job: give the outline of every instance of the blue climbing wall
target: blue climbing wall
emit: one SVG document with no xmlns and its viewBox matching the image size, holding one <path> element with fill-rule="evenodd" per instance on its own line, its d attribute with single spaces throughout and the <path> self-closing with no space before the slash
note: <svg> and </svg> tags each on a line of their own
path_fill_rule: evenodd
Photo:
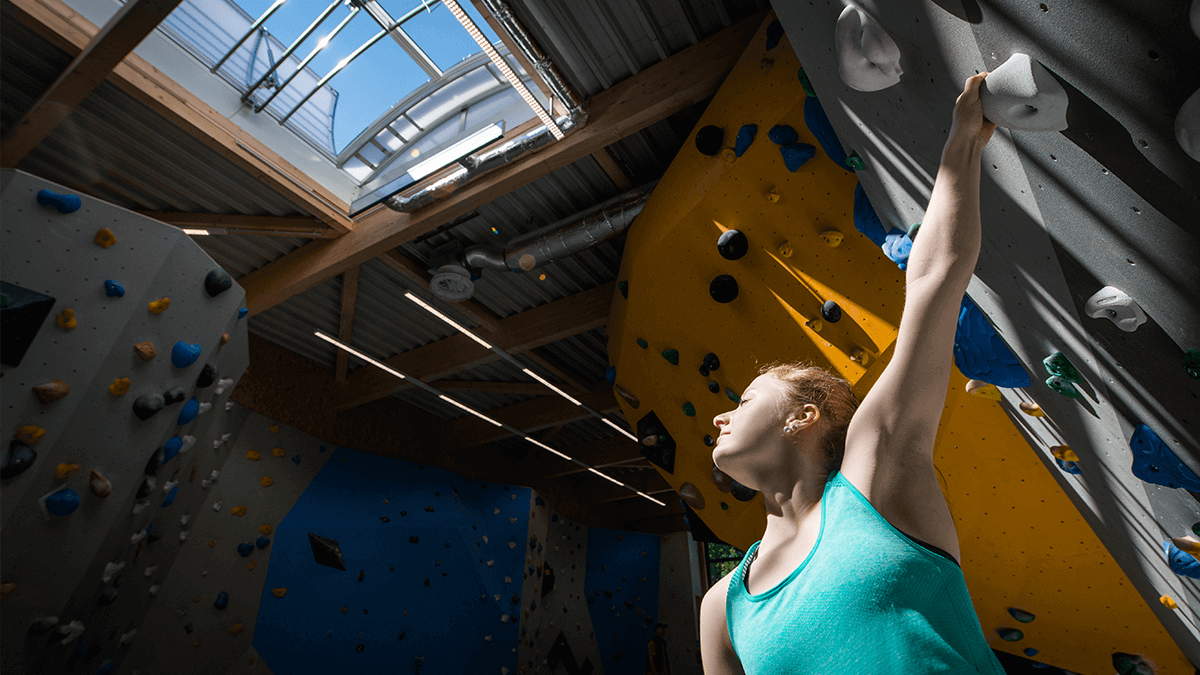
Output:
<svg viewBox="0 0 1200 675">
<path fill-rule="evenodd" d="M 664 619 L 657 618 L 659 593 L 660 536 L 592 528 L 588 535 L 588 569 L 585 584 L 585 593 L 605 673 L 642 673 L 646 654 L 646 644 L 654 635 L 655 622 L 671 623 Z"/>
</svg>

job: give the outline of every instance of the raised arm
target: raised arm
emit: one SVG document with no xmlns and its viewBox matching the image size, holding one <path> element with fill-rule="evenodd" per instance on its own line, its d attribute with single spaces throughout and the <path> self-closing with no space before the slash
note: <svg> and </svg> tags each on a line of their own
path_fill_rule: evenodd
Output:
<svg viewBox="0 0 1200 675">
<path fill-rule="evenodd" d="M 909 256 L 906 280 L 906 298 L 893 358 L 856 413 L 848 429 L 843 469 L 866 479 L 902 479 L 906 471 L 891 471 L 896 467 L 932 466 L 933 445 L 949 381 L 958 310 L 978 259 L 981 237 L 979 199 L 981 155 L 996 126 L 983 118 L 978 89 L 987 73 L 969 78 L 954 107 L 953 120 L 924 220 Z"/>
</svg>

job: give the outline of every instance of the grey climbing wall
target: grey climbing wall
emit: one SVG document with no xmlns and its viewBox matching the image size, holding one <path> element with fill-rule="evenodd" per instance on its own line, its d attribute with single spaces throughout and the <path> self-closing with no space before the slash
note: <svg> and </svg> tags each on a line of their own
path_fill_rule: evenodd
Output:
<svg viewBox="0 0 1200 675">
<path fill-rule="evenodd" d="M 237 284 L 212 298 L 205 290 L 205 276 L 217 265 L 181 231 L 84 195 L 79 209 L 67 214 L 36 201 L 39 190 L 67 193 L 66 189 L 17 171 L 0 171 L 0 219 L 3 229 L 0 275 L 5 282 L 56 298 L 54 305 L 17 367 L 3 367 L 1 416 L 6 446 L 21 427 L 37 427 L 45 432 L 32 446 L 38 457 L 29 469 L 3 481 L 0 500 L 5 543 L 0 560 L 2 583 L 14 585 L 1 606 L 0 667 L 7 673 L 57 673 L 76 661 L 94 672 L 110 659 L 119 665 L 127 648 L 119 645 L 120 637 L 139 627 L 155 602 L 150 588 L 161 585 L 179 553 L 180 516 L 200 508 L 200 481 L 192 472 L 207 474 L 224 460 L 228 444 L 214 445 L 228 429 L 240 426 L 237 410 L 225 410 L 229 394 L 248 364 L 247 333 L 239 312 L 246 296 Z M 185 402 L 169 405 L 145 421 L 135 417 L 133 403 L 139 396 L 163 393 L 177 387 L 207 409 L 185 425 L 178 424 Z M 78 494 L 79 507 L 67 515 L 49 515 L 39 504 L 40 497 L 61 488 Z M 56 628 L 37 636 L 27 633 L 35 620 L 57 616 L 56 625 L 78 621 L 84 632 L 64 646 Z M 148 462 L 174 436 L 194 443 L 153 472 L 152 485 L 146 482 Z M 60 379 L 69 387 L 64 398 L 42 404 L 32 387 Z M 200 356 L 183 369 L 172 364 L 172 346 L 179 342 L 200 346 Z M 97 470 L 111 483 L 111 494 L 102 498 L 89 489 L 90 471 Z M 220 381 L 198 388 L 197 379 L 205 365 L 213 365 Z M 153 342 L 158 355 L 146 362 L 134 352 L 135 343 Z M 117 241 L 106 248 L 93 241 L 103 227 L 111 231 Z M 77 324 L 73 329 L 58 326 L 55 319 L 69 307 Z M 123 297 L 109 297 L 103 282 L 112 279 L 124 286 Z M 58 464 L 79 464 L 79 470 L 58 480 L 54 474 Z M 128 392 L 118 396 L 109 390 L 117 378 L 130 379 Z M 171 305 L 162 313 L 151 313 L 149 303 L 168 296 Z M 101 580 L 108 563 L 125 565 L 107 583 Z M 176 480 L 174 502 L 162 506 Z"/>
<path fill-rule="evenodd" d="M 1183 101 L 1200 86 L 1200 40 L 1188 30 L 1188 3 L 1089 3 L 953 0 L 895 3 L 868 0 L 861 3 L 899 45 L 904 73 L 897 85 L 877 92 L 857 92 L 841 82 L 834 49 L 834 28 L 844 2 L 775 3 L 775 9 L 846 151 L 856 150 L 867 166 L 856 173 L 887 228 L 912 226 L 923 218 L 951 118 L 952 105 L 968 75 L 995 68 L 1015 53 L 1027 53 L 1053 71 L 1068 93 L 1067 131 L 1036 133 L 997 129 L 984 155 L 982 185 L 983 246 L 969 294 L 986 314 L 1031 375 L 1033 387 L 1003 391 L 1005 409 L 1180 647 L 1194 663 L 1200 663 L 1200 585 L 1173 573 L 1164 560 L 1162 540 L 1186 535 L 1200 516 L 1195 497 L 1186 491 L 1147 483 L 1133 475 L 1129 440 L 1138 423 L 1152 427 L 1183 464 L 1200 474 L 1200 384 L 1181 368 L 1183 350 L 1200 347 L 1200 243 L 1200 164 L 1188 158 L 1174 141 L 1173 121 Z M 1128 292 L 1149 317 L 1148 322 L 1129 334 L 1082 311 L 1087 298 L 1109 284 Z M 1068 399 L 1046 387 L 1042 358 L 1062 350 L 1085 378 L 1080 399 Z M 1067 443 L 1080 457 L 1081 476 L 1061 472 L 1048 448 Z M 1016 412 L 1021 401 L 1036 401 L 1047 415 L 1039 420 Z M 1176 599 L 1179 609 L 1171 610 L 1158 601 L 1163 594 Z"/>
</svg>

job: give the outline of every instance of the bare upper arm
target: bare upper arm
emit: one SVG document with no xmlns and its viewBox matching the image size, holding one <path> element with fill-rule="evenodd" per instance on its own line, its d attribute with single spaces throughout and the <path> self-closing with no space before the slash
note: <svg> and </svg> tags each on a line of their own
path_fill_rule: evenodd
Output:
<svg viewBox="0 0 1200 675">
<path fill-rule="evenodd" d="M 726 599 L 732 571 L 716 583 L 707 591 L 702 601 L 700 621 L 701 625 L 701 652 L 703 664 L 704 675 L 744 675 L 744 671 L 733 649 L 729 634 L 726 617 Z"/>
</svg>

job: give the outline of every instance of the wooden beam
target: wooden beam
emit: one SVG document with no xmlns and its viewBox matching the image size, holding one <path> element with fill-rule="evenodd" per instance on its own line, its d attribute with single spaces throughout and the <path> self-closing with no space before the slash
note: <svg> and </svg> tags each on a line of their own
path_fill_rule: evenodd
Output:
<svg viewBox="0 0 1200 675">
<path fill-rule="evenodd" d="M 343 284 L 341 302 L 341 311 L 339 333 L 339 340 L 345 344 L 351 344 L 353 322 L 357 296 L 360 267 L 355 267 L 346 271 L 343 276 Z M 338 348 L 337 352 L 336 369 L 336 381 L 343 384 L 346 380 L 349 354 L 346 350 Z"/>
<path fill-rule="evenodd" d="M 353 226 L 348 216 L 348 204 L 245 132 L 236 124 L 133 53 L 129 53 L 107 76 L 110 81 L 187 134 L 194 137 L 261 183 L 342 233 L 350 232 Z M 72 55 L 79 55 L 101 31 L 60 0 L 10 0 L 15 17 Z M 341 273 L 353 265 L 346 265 L 325 279 Z"/>
<path fill-rule="evenodd" d="M 179 228 L 212 229 L 220 229 L 227 233 L 316 238 L 333 238 L 341 235 L 317 219 L 310 216 L 272 216 L 228 214 L 189 213 L 157 211 L 138 211 L 142 215 Z"/>
<path fill-rule="evenodd" d="M 523 353 L 546 344 L 599 327 L 607 322 L 614 286 L 612 282 L 514 315 L 500 321 L 497 332 L 486 337 L 490 344 L 511 354 Z M 501 357 L 460 333 L 382 360 L 384 364 L 423 382 L 432 382 L 492 361 Z M 358 369 L 348 377 L 345 385 L 333 393 L 329 404 L 333 410 L 345 410 L 387 396 L 401 386 L 409 386 L 381 369 L 371 367 Z"/>
<path fill-rule="evenodd" d="M 553 107 L 552 116 L 566 113 L 565 105 L 554 97 L 553 93 L 530 61 L 517 47 L 515 42 L 505 29 L 499 20 L 488 9 L 481 0 L 470 0 L 476 9 L 498 36 L 515 59 L 530 77 L 533 83 L 546 97 L 554 103 Z"/>
<path fill-rule="evenodd" d="M 428 287 L 432 275 L 418 264 L 396 249 L 392 249 L 379 256 L 381 260 L 416 285 L 422 287 Z M 469 300 L 454 304 L 455 310 L 469 317 L 490 333 L 495 333 L 499 328 L 500 318 L 484 306 L 473 300 Z"/>
<path fill-rule="evenodd" d="M 108 76 L 110 72 L 174 10 L 181 0 L 127 0 L 104 26 L 96 32 L 68 66 L 32 106 L 22 115 L 0 147 L 0 166 L 12 169 Z"/>
<path fill-rule="evenodd" d="M 471 381 L 442 379 L 427 383 L 433 387 L 443 391 L 485 391 L 499 393 L 510 393 L 539 396 L 556 395 L 539 382 Z"/>
<path fill-rule="evenodd" d="M 764 10 L 727 28 L 591 98 L 588 123 L 561 140 L 529 156 L 503 166 L 414 213 L 400 213 L 385 209 L 376 210 L 357 221 L 353 232 L 334 240 L 312 242 L 275 260 L 238 280 L 248 293 L 247 306 L 251 315 L 260 313 L 355 266 L 380 255 L 476 208 L 584 157 L 715 94 L 768 13 Z"/>
<path fill-rule="evenodd" d="M 614 183 L 618 189 L 623 192 L 632 188 L 632 183 L 616 163 L 607 147 L 595 152 L 591 155 Z"/>
</svg>

